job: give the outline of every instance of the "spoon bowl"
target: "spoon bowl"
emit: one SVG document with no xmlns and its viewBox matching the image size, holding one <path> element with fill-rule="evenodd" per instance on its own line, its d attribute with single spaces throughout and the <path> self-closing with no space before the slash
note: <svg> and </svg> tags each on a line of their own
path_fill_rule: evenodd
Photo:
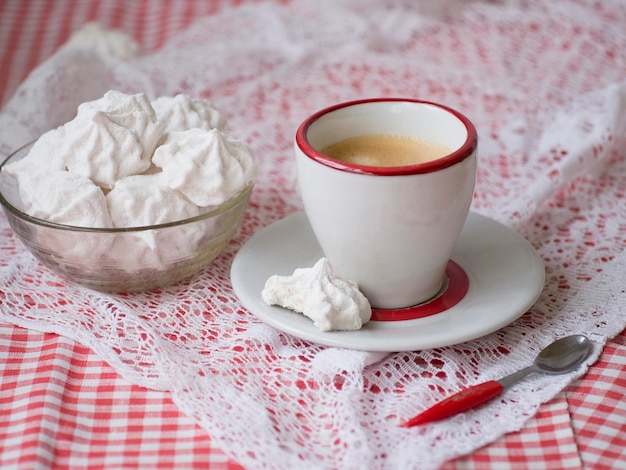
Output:
<svg viewBox="0 0 626 470">
<path fill-rule="evenodd" d="M 583 335 L 574 335 L 562 338 L 550 344 L 539 353 L 534 364 L 541 372 L 552 374 L 559 374 L 567 372 L 576 368 L 583 362 L 589 353 L 591 348 L 591 343 L 587 337 Z"/>
</svg>

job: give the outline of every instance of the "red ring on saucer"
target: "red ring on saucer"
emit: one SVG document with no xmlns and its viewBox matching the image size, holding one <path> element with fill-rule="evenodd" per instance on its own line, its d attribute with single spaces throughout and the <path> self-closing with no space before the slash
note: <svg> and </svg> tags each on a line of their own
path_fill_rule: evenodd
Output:
<svg viewBox="0 0 626 470">
<path fill-rule="evenodd" d="M 444 286 L 439 294 L 433 298 L 423 303 L 408 307 L 396 309 L 372 309 L 371 321 L 401 321 L 422 318 L 437 314 L 449 309 L 458 304 L 465 296 L 469 289 L 469 278 L 467 274 L 460 265 L 450 260 L 446 268 L 446 281 Z"/>
</svg>

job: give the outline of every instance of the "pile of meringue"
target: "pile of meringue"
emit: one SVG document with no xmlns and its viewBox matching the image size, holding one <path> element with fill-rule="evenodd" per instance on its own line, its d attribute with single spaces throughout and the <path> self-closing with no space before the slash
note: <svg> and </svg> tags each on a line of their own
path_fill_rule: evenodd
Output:
<svg viewBox="0 0 626 470">
<path fill-rule="evenodd" d="M 93 228 L 134 227 L 171 222 L 196 216 L 233 198 L 255 179 L 257 168 L 251 150 L 243 143 L 229 139 L 225 133 L 226 121 L 208 100 L 194 99 L 185 95 L 162 97 L 150 102 L 144 94 L 129 95 L 118 91 L 109 91 L 100 99 L 80 104 L 75 119 L 42 135 L 24 158 L 8 165 L 3 170 L 17 178 L 23 211 L 34 217 L 61 224 Z"/>
<path fill-rule="evenodd" d="M 225 119 L 209 100 L 180 95 L 149 100 L 144 93 L 131 95 L 116 91 L 108 91 L 101 99 L 80 104 L 74 119 L 44 134 L 34 143 L 26 156 L 2 168 L 16 179 L 22 204 L 21 210 L 34 217 L 48 221 L 77 227 L 106 228 L 141 227 L 178 221 L 205 213 L 234 198 L 254 182 L 258 170 L 252 151 L 245 143 L 227 137 Z M 104 258 L 130 266 L 149 263 L 156 266 L 193 251 L 194 245 L 203 235 L 203 229 L 191 226 L 177 232 L 175 239 L 159 240 L 160 233 L 141 232 L 111 241 L 112 246 L 103 246 L 101 239 L 84 237 L 74 240 L 60 233 L 55 241 L 47 234 L 46 246 L 67 255 L 87 257 L 86 262 L 101 262 Z"/>
</svg>

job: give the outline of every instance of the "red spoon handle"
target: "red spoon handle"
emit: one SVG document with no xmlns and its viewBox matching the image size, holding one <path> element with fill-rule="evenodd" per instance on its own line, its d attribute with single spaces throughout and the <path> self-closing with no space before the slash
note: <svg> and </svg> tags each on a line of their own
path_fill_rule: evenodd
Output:
<svg viewBox="0 0 626 470">
<path fill-rule="evenodd" d="M 447 398 L 416 416 L 403 423 L 402 427 L 410 427 L 428 422 L 440 420 L 447 418 L 470 409 L 488 401 L 502 393 L 504 387 L 498 382 L 494 380 L 475 385 L 465 389 Z"/>
</svg>

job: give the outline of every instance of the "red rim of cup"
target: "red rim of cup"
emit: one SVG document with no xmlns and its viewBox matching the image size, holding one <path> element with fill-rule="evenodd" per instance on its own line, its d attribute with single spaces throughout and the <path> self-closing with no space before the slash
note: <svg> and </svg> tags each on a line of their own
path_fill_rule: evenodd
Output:
<svg viewBox="0 0 626 470">
<path fill-rule="evenodd" d="M 477 133 L 475 127 L 467 117 L 452 108 L 433 102 L 404 98 L 375 98 L 351 101 L 338 104 L 320 110 L 304 120 L 297 130 L 296 135 L 296 143 L 305 155 L 317 162 L 335 169 L 359 174 L 389 176 L 419 174 L 438 171 L 453 165 L 469 157 L 475 150 L 477 146 Z M 352 106 L 373 103 L 377 102 L 402 102 L 422 104 L 436 107 L 452 114 L 465 126 L 467 133 L 466 141 L 456 150 L 444 157 L 431 161 L 412 165 L 391 167 L 367 166 L 342 162 L 331 158 L 319 152 L 308 142 L 307 133 L 310 126 L 321 117 L 337 110 Z"/>
</svg>

